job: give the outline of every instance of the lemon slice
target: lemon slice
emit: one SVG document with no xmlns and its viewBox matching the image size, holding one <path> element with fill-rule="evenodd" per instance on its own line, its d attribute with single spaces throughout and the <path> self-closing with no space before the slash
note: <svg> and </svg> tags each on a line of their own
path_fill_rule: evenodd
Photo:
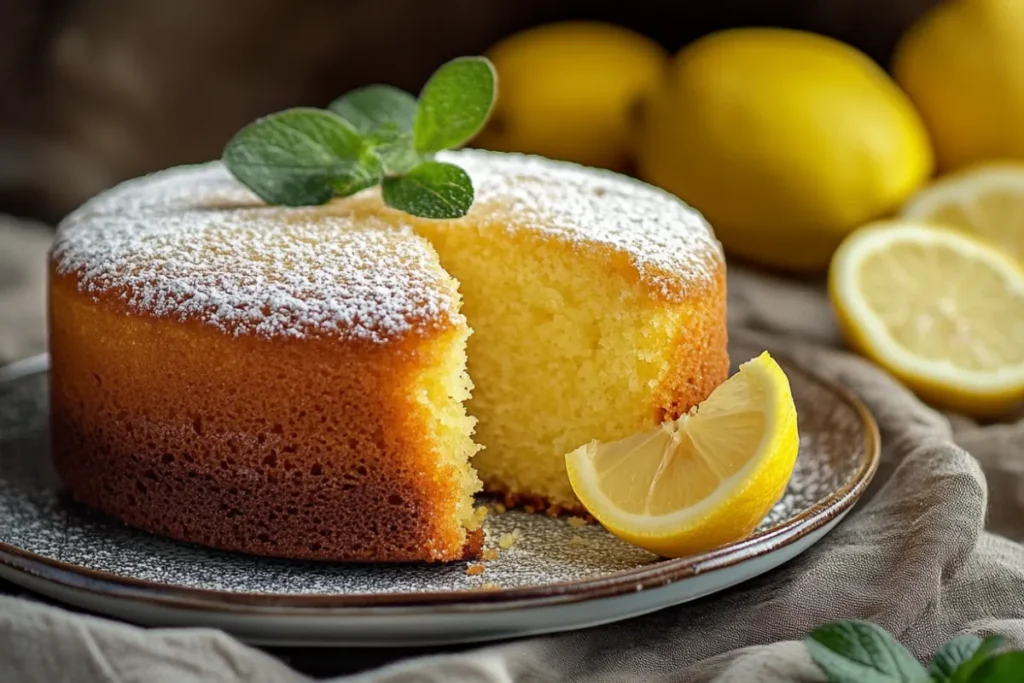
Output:
<svg viewBox="0 0 1024 683">
<path fill-rule="evenodd" d="M 990 241 L 1018 260 L 1024 260 L 1024 163 L 989 163 L 953 173 L 938 180 L 913 195 L 900 211 L 901 217 L 924 222 L 948 225 Z"/>
<path fill-rule="evenodd" d="M 717 388 L 699 407 L 676 420 L 614 442 L 591 442 L 566 455 L 567 472 L 574 491 L 587 510 L 610 532 L 628 542 L 662 556 L 676 557 L 705 551 L 743 538 L 754 530 L 782 494 L 792 474 L 798 450 L 797 417 L 787 377 L 767 352 L 741 365 L 738 372 Z"/>
<path fill-rule="evenodd" d="M 834 254 L 829 273 L 829 292 L 843 332 L 850 345 L 882 365 L 930 402 L 979 416 L 1001 413 L 1024 397 L 1024 273 L 1019 265 L 993 246 L 959 231 L 906 221 L 884 221 L 868 225 L 852 233 Z"/>
</svg>

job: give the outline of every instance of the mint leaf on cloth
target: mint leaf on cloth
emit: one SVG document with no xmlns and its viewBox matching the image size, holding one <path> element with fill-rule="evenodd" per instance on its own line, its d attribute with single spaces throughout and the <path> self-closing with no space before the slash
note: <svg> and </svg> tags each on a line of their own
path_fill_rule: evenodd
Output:
<svg viewBox="0 0 1024 683">
<path fill-rule="evenodd" d="M 418 106 L 415 97 L 400 89 L 386 85 L 371 85 L 350 92 L 336 99 L 327 108 L 349 122 L 360 133 L 365 135 L 382 128 L 388 127 L 397 132 L 411 133 Z"/>
<path fill-rule="evenodd" d="M 414 123 L 413 136 L 415 149 L 422 154 L 431 154 L 446 149 L 456 148 L 471 139 L 483 126 L 492 111 L 497 92 L 497 74 L 490 61 L 481 57 L 464 57 L 455 59 L 443 65 L 430 78 L 420 94 L 418 111 Z"/>
<path fill-rule="evenodd" d="M 946 643 L 935 653 L 929 668 L 929 673 L 934 683 L 967 683 L 972 672 L 1006 642 L 1001 636 L 991 636 L 983 640 L 974 634 L 956 636 Z"/>
<path fill-rule="evenodd" d="M 388 206 L 419 217 L 439 219 L 452 219 L 464 216 L 473 203 L 474 191 L 470 177 L 463 169 L 452 164 L 429 161 L 420 164 L 404 175 L 384 179 L 382 189 L 383 200 Z"/>
<path fill-rule="evenodd" d="M 930 679 L 926 671 L 916 659 L 885 630 L 869 622 L 853 620 L 830 623 L 815 629 L 804 639 L 813 660 L 826 674 L 830 683 L 929 683 Z"/>
<path fill-rule="evenodd" d="M 986 660 L 965 679 L 965 683 L 1018 683 L 1024 680 L 1024 651 L 1014 651 L 996 655 Z"/>
<path fill-rule="evenodd" d="M 261 118 L 241 129 L 228 143 L 223 154 L 223 161 L 232 174 L 267 203 L 290 206 L 321 205 L 336 195 L 344 196 L 377 184 L 383 173 L 381 161 L 351 124 L 335 114 L 314 108 L 294 108 Z"/>
</svg>

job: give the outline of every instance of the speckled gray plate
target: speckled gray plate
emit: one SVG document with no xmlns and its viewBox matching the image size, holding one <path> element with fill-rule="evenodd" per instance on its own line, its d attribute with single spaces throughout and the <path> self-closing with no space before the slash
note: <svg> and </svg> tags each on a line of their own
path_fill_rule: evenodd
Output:
<svg viewBox="0 0 1024 683">
<path fill-rule="evenodd" d="M 136 531 L 74 503 L 64 493 L 48 461 L 46 357 L 39 357 L 0 370 L 0 577 L 85 609 L 148 625 L 197 625 L 221 628 L 251 642 L 264 644 L 403 645 L 481 641 L 579 628 L 631 617 L 700 597 L 757 576 L 795 557 L 825 535 L 857 501 L 875 472 L 878 455 L 878 432 L 868 412 L 849 393 L 785 362 L 797 406 L 801 433 L 799 460 L 786 493 L 752 537 L 705 554 L 676 560 L 663 560 L 615 539 L 598 526 L 575 528 L 565 520 L 513 511 L 486 518 L 487 545 L 493 547 L 501 534 L 520 530 L 521 541 L 486 564 L 482 575 L 468 576 L 466 563 L 428 566 L 350 565 L 275 560 L 205 549 Z M 750 358 L 759 350 L 734 349 L 734 358 Z"/>
</svg>

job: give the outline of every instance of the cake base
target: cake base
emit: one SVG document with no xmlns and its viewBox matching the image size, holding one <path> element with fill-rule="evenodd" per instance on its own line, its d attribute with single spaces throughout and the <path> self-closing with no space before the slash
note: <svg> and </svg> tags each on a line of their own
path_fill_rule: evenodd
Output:
<svg viewBox="0 0 1024 683">
<path fill-rule="evenodd" d="M 375 528 L 390 523 L 384 519 L 370 521 L 365 533 L 339 529 L 337 534 L 328 533 L 322 516 L 330 512 L 330 502 L 324 500 L 325 493 L 344 484 L 323 479 L 291 484 L 285 488 L 253 485 L 237 472 L 205 467 L 187 455 L 171 459 L 116 455 L 100 448 L 58 416 L 53 416 L 53 464 L 74 500 L 115 517 L 130 526 L 173 539 L 219 549 L 256 555 L 304 560 L 359 562 L 431 562 L 432 548 L 407 548 L 391 541 L 387 529 Z M 461 556 L 444 560 L 473 560 L 481 558 L 484 538 L 482 527 L 469 532 Z M 356 548 L 351 539 L 358 538 L 364 543 Z"/>
</svg>

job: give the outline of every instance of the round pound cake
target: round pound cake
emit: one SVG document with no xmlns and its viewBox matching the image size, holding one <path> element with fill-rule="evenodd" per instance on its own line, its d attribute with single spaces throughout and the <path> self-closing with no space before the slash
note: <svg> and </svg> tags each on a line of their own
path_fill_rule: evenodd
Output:
<svg viewBox="0 0 1024 683">
<path fill-rule="evenodd" d="M 181 540 L 262 555 L 343 561 L 450 561 L 478 556 L 483 538 L 472 497 L 481 489 L 504 495 L 508 503 L 582 513 L 565 474 L 563 454 L 592 439 L 614 440 L 677 416 L 703 400 L 727 376 L 725 267 L 720 245 L 701 216 L 671 195 L 624 176 L 534 157 L 465 150 L 438 155 L 468 170 L 477 196 L 466 218 L 444 221 L 419 219 L 385 207 L 376 188 L 315 208 L 266 207 L 218 162 L 172 169 L 127 182 L 91 200 L 61 223 L 52 252 L 49 314 L 53 460 L 63 482 L 77 499 L 139 528 Z"/>
</svg>

